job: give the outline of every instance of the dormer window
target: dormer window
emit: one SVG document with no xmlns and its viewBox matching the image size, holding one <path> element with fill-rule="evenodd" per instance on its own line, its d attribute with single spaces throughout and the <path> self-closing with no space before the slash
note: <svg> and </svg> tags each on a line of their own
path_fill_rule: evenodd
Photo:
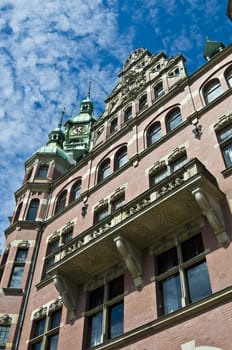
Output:
<svg viewBox="0 0 232 350">
<path fill-rule="evenodd" d="M 38 177 L 43 178 L 47 178 L 48 170 L 48 165 L 44 164 L 46 165 L 40 165 L 38 173 Z"/>
</svg>

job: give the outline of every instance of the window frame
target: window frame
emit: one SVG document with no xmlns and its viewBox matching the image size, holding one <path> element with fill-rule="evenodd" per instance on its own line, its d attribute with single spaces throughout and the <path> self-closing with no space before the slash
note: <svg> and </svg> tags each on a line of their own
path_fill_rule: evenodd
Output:
<svg viewBox="0 0 232 350">
<path fill-rule="evenodd" d="M 36 199 L 32 199 L 30 202 L 29 207 L 27 212 L 26 221 L 36 221 L 37 216 L 40 204 L 40 201 L 37 197 Z"/>
<path fill-rule="evenodd" d="M 201 233 L 200 233 L 182 241 L 177 241 L 171 248 L 156 256 L 156 269 L 157 273 L 156 276 L 158 300 L 158 311 L 160 316 L 172 313 L 181 309 L 189 304 L 202 300 L 212 294 L 209 272 L 208 271 L 206 257 L 206 252 Z M 190 286 L 190 279 L 188 275 L 189 270 L 199 266 L 205 266 L 203 278 L 205 290 L 207 291 L 204 296 L 200 297 L 195 300 L 191 300 L 191 295 L 194 291 L 194 286 Z M 164 289 L 166 282 L 172 282 L 170 281 L 176 282 L 169 285 L 172 289 L 171 300 L 168 294 L 168 289 L 166 289 L 166 296 Z M 185 253 L 184 252 L 190 245 L 192 241 L 192 251 L 189 256 L 184 257 Z M 166 264 L 161 269 L 162 262 Z M 167 309 L 171 307 L 174 309 Z M 169 261 L 168 258 L 172 258 Z"/>
<path fill-rule="evenodd" d="M 147 93 L 143 94 L 139 99 L 139 112 L 140 112 L 147 108 L 148 106 L 148 104 Z"/>
<path fill-rule="evenodd" d="M 116 153 L 114 159 L 114 170 L 120 169 L 122 167 L 128 162 L 128 157 L 127 146 L 122 146 Z"/>
<path fill-rule="evenodd" d="M 69 204 L 70 204 L 79 199 L 80 197 L 81 191 L 81 187 L 82 183 L 81 179 L 79 179 L 72 185 L 69 198 Z"/>
<path fill-rule="evenodd" d="M 155 122 L 151 125 L 149 127 L 146 134 L 147 143 L 147 147 L 148 147 L 156 143 L 162 138 L 162 133 L 161 124 L 158 120 L 157 122 Z M 158 134 L 158 137 L 155 136 Z M 155 138 L 154 140 L 152 139 Z"/>
<path fill-rule="evenodd" d="M 206 105 L 210 104 L 212 102 L 224 93 L 223 89 L 219 79 L 216 78 L 211 80 L 203 87 L 203 94 Z"/>
<path fill-rule="evenodd" d="M 224 75 L 229 88 L 231 88 L 232 86 L 232 66 L 231 66 L 227 68 L 225 73 Z"/>
<path fill-rule="evenodd" d="M 231 168 L 232 166 L 232 125 L 230 122 L 229 124 L 217 131 L 216 132 L 218 141 L 223 158 L 224 162 L 226 168 Z M 224 152 L 228 150 L 226 149 L 230 149 L 230 154 L 227 156 L 226 152 Z M 225 136 L 223 140 L 221 136 L 223 134 L 225 134 Z M 228 135 L 226 135 L 226 131 L 227 132 L 229 131 Z"/>
<path fill-rule="evenodd" d="M 109 339 L 113 339 L 117 337 L 122 335 L 124 331 L 124 277 L 125 276 L 121 275 L 113 279 L 105 281 L 105 283 L 94 289 L 88 292 L 88 297 L 87 310 L 85 314 L 86 318 L 86 324 L 87 328 L 86 337 L 86 345 L 90 348 L 103 343 Z M 110 315 L 112 308 L 117 306 L 122 307 L 120 318 L 120 328 L 117 334 L 113 336 L 110 333 L 111 328 L 112 324 L 110 320 Z M 95 325 L 97 326 L 97 332 L 95 332 L 96 339 L 94 339 L 93 328 L 92 330 L 94 317 L 97 317 Z M 119 287 L 117 291 L 117 282 L 119 282 Z M 110 293 L 113 289 L 115 293 Z M 91 298 L 95 301 L 91 303 Z M 116 287 L 112 284 L 116 283 Z M 96 296 L 93 294 L 96 293 Z"/>
<path fill-rule="evenodd" d="M 8 284 L 8 288 L 13 289 L 20 289 L 23 279 L 24 270 L 27 259 L 28 253 L 28 248 L 26 248 L 18 247 L 12 269 L 10 278 Z M 20 258 L 20 253 L 22 252 L 24 253 L 23 258 Z"/>
<path fill-rule="evenodd" d="M 124 123 L 125 123 L 132 119 L 133 118 L 132 111 L 132 107 L 131 105 L 129 106 L 125 109 L 123 113 L 123 117 Z"/>
<path fill-rule="evenodd" d="M 38 169 L 37 177 L 39 178 L 43 178 L 44 179 L 48 177 L 48 175 L 49 165 L 47 164 L 41 164 Z"/>
<path fill-rule="evenodd" d="M 0 327 L 0 349 L 5 349 L 5 347 L 9 337 L 10 327 L 10 325 L 8 324 L 1 324 Z"/>
<path fill-rule="evenodd" d="M 112 134 L 116 132 L 117 130 L 118 132 L 118 118 L 116 117 L 112 119 L 111 119 L 109 127 L 109 133 Z"/>
<path fill-rule="evenodd" d="M 97 183 L 99 183 L 106 179 L 106 178 L 110 176 L 111 164 L 110 158 L 107 158 L 101 162 L 98 169 Z"/>
<path fill-rule="evenodd" d="M 61 213 L 65 208 L 66 207 L 67 197 L 67 190 L 63 190 L 58 196 L 56 200 L 55 210 L 54 215 Z"/>
<path fill-rule="evenodd" d="M 168 113 L 165 119 L 166 121 L 166 128 L 168 133 L 174 130 L 180 126 L 183 122 L 183 120 L 180 108 L 178 107 L 177 107 L 168 112 Z M 171 125 L 173 122 L 173 126 Z M 176 121 L 177 119 L 177 123 Z"/>
<path fill-rule="evenodd" d="M 154 96 L 155 100 L 164 95 L 165 93 L 163 86 L 163 82 L 161 81 L 157 83 L 153 88 Z"/>
</svg>

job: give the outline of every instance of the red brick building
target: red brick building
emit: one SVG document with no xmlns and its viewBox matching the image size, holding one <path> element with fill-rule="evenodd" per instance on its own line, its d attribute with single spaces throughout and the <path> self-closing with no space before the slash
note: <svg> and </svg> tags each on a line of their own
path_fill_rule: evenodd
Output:
<svg viewBox="0 0 232 350">
<path fill-rule="evenodd" d="M 6 239 L 0 267 L 0 349 L 41 350 L 89 349 L 156 350 L 232 350 L 232 276 L 231 272 L 232 258 L 232 188 L 231 184 L 232 164 L 232 46 L 224 47 L 223 43 L 206 41 L 204 54 L 207 62 L 191 75 L 187 75 L 184 56 L 168 57 L 162 52 L 154 55 L 144 49 L 138 49 L 130 55 L 119 74 L 118 83 L 106 100 L 106 109 L 97 121 L 93 116 L 93 106 L 89 91 L 86 99 L 81 102 L 79 114 L 68 119 L 63 128 L 61 123 L 50 133 L 48 143 L 25 162 L 25 179 L 16 193 L 16 205 L 11 224 L 5 231 Z"/>
</svg>

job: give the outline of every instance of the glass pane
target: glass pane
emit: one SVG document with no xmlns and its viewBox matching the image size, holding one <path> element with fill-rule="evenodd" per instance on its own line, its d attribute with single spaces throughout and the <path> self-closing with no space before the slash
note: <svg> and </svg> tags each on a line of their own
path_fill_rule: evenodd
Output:
<svg viewBox="0 0 232 350">
<path fill-rule="evenodd" d="M 182 118 L 181 114 L 179 110 L 177 110 L 171 114 L 168 119 L 168 128 L 170 131 L 174 129 L 179 125 L 182 123 Z"/>
<path fill-rule="evenodd" d="M 164 94 L 163 86 L 161 82 L 160 84 L 155 87 L 154 91 L 155 97 L 158 97 Z"/>
<path fill-rule="evenodd" d="M 132 117 L 132 109 L 130 106 L 124 113 L 124 120 L 125 122 L 131 119 Z"/>
<path fill-rule="evenodd" d="M 204 262 L 200 264 L 190 268 L 186 271 L 188 283 L 189 291 L 190 302 L 194 302 L 199 300 L 211 294 L 212 293 L 209 278 L 207 266 L 206 262 Z"/>
<path fill-rule="evenodd" d="M 178 159 L 171 164 L 171 167 L 173 172 L 176 171 L 182 167 L 187 163 L 187 159 L 186 155 Z"/>
<path fill-rule="evenodd" d="M 48 342 L 46 350 L 57 350 L 58 346 L 57 348 L 58 340 L 58 334 L 53 335 L 48 337 Z"/>
<path fill-rule="evenodd" d="M 198 255 L 204 251 L 204 248 L 202 239 L 201 234 L 199 234 L 195 236 L 182 243 L 182 251 L 183 261 L 186 261 Z"/>
<path fill-rule="evenodd" d="M 42 350 L 42 340 L 38 342 L 32 344 L 31 349 L 34 350 Z"/>
<path fill-rule="evenodd" d="M 156 142 L 162 137 L 161 129 L 160 125 L 157 125 L 153 127 L 148 131 L 148 145 L 154 144 Z"/>
<path fill-rule="evenodd" d="M 60 325 L 61 317 L 61 310 L 59 310 L 57 311 L 52 313 L 51 317 L 51 321 L 50 328 L 51 329 L 58 327 Z"/>
<path fill-rule="evenodd" d="M 0 326 L 0 344 L 5 344 L 7 342 L 8 338 L 9 331 L 10 327 L 8 326 Z"/>
<path fill-rule="evenodd" d="M 79 180 L 77 183 L 73 185 L 70 196 L 70 203 L 79 198 L 80 197 L 81 189 L 81 183 Z"/>
<path fill-rule="evenodd" d="M 101 343 L 102 339 L 102 320 L 103 316 L 102 312 L 100 312 L 89 318 L 90 324 L 90 346 L 95 346 Z"/>
<path fill-rule="evenodd" d="M 123 334 L 123 311 L 124 307 L 123 306 L 123 302 L 122 302 L 111 307 L 109 311 L 110 312 L 110 316 L 109 333 L 109 338 L 113 338 Z"/>
<path fill-rule="evenodd" d="M 51 242 L 48 243 L 47 254 L 47 255 L 50 254 L 50 253 L 55 251 L 59 246 L 59 240 L 57 240 L 59 239 L 55 240 Z"/>
<path fill-rule="evenodd" d="M 206 93 L 206 98 L 208 103 L 209 103 L 215 99 L 223 93 L 223 90 L 219 82 L 215 82 L 213 83 L 209 86 L 208 87 Z"/>
<path fill-rule="evenodd" d="M 166 167 L 165 169 L 164 169 L 158 173 L 152 176 L 151 179 L 151 185 L 153 185 L 157 184 L 167 177 L 168 175 L 168 171 Z"/>
<path fill-rule="evenodd" d="M 164 314 L 167 314 L 175 311 L 181 308 L 181 291 L 180 280 L 179 275 L 175 275 L 165 280 L 161 283 L 162 294 L 163 300 L 163 310 Z"/>
<path fill-rule="evenodd" d="M 102 286 L 94 290 L 89 293 L 89 309 L 91 309 L 102 304 L 103 304 L 104 291 L 104 287 Z"/>
<path fill-rule="evenodd" d="M 24 266 L 14 266 L 13 271 L 10 282 L 9 287 L 10 288 L 20 288 L 23 274 L 24 270 Z"/>
<path fill-rule="evenodd" d="M 44 333 L 45 329 L 45 323 L 46 319 L 45 318 L 41 318 L 43 319 L 40 319 L 36 321 L 35 320 L 35 325 L 33 337 L 39 336 L 40 335 Z"/>
<path fill-rule="evenodd" d="M 119 295 L 123 293 L 124 291 L 124 280 L 123 276 L 121 276 L 109 282 L 109 298 L 110 300 Z"/>
<path fill-rule="evenodd" d="M 121 197 L 112 202 L 111 206 L 112 210 L 113 211 L 117 210 L 119 208 L 124 205 L 125 202 L 124 197 Z"/>
<path fill-rule="evenodd" d="M 47 176 L 48 170 L 48 166 L 46 165 L 42 166 L 40 166 L 39 170 L 38 177 L 46 178 Z"/>
<path fill-rule="evenodd" d="M 226 164 L 228 167 L 231 166 L 232 166 L 232 144 L 229 144 L 228 146 L 224 148 L 224 153 Z"/>
<path fill-rule="evenodd" d="M 27 220 L 34 221 L 36 218 L 39 205 L 39 200 L 32 200 L 32 201 L 29 208 L 27 216 Z"/>
<path fill-rule="evenodd" d="M 102 220 L 108 216 L 108 207 L 105 208 L 96 212 L 95 215 L 95 221 L 98 222 Z"/>
<path fill-rule="evenodd" d="M 220 142 L 222 142 L 228 140 L 231 136 L 232 138 L 232 128 L 231 126 L 223 130 L 218 134 Z"/>
<path fill-rule="evenodd" d="M 63 237 L 63 242 L 66 243 L 72 240 L 73 232 L 71 229 L 70 231 L 66 233 Z"/>
<path fill-rule="evenodd" d="M 27 249 L 18 249 L 16 257 L 16 261 L 19 262 L 25 262 L 26 260 L 27 255 L 28 251 Z"/>
<path fill-rule="evenodd" d="M 173 268 L 173 267 L 178 265 L 178 260 L 176 248 L 173 248 L 167 251 L 168 252 L 163 253 L 157 257 L 158 271 L 159 274 L 163 273 Z"/>
<path fill-rule="evenodd" d="M 232 86 L 232 70 L 230 70 L 227 75 L 226 78 L 228 83 L 231 88 Z"/>
<path fill-rule="evenodd" d="M 118 154 L 117 152 L 116 159 L 116 168 L 119 168 L 123 166 L 127 161 L 128 160 L 127 155 L 127 149 L 125 149 L 121 150 Z"/>
</svg>

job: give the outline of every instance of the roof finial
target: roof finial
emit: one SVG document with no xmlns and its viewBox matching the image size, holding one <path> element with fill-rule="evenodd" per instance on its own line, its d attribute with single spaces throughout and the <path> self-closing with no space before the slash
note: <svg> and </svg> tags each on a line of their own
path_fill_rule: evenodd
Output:
<svg viewBox="0 0 232 350">
<path fill-rule="evenodd" d="M 89 99 L 90 101 L 91 97 L 91 89 L 92 81 L 89 81 L 88 91 L 87 95 L 87 99 Z"/>
<path fill-rule="evenodd" d="M 58 126 L 59 129 L 61 129 L 63 123 L 63 119 L 66 109 L 64 105 L 63 107 L 60 120 Z"/>
</svg>

